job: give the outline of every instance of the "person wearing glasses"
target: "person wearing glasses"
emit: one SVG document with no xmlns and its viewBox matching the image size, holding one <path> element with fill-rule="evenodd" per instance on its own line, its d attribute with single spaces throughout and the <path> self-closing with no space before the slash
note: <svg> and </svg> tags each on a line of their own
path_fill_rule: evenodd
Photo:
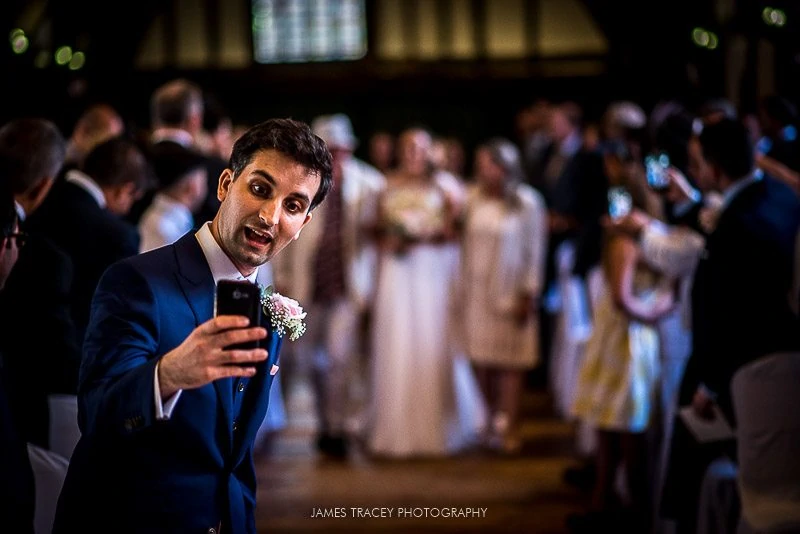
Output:
<svg viewBox="0 0 800 534">
<path fill-rule="evenodd" d="M 9 359 L 0 345 L 0 474 L 0 515 L 3 519 L 4 529 L 25 534 L 33 534 L 35 499 L 34 477 L 27 449 L 26 440 L 21 431 L 18 418 L 12 409 L 12 396 L 16 391 L 9 388 L 15 377 L 7 372 L 9 368 Z M 0 130 L 0 206 L 0 297 L 5 298 L 11 273 L 18 261 L 27 236 L 20 228 L 19 204 L 12 193 L 14 170 L 21 167 L 12 165 L 19 161 L 9 145 L 8 129 L 4 128 Z M 11 337 L 4 325 L 4 335 L 0 337 L 4 341 Z M 16 401 L 28 400 L 29 397 L 14 397 Z"/>
<path fill-rule="evenodd" d="M 44 448 L 49 448 L 49 412 L 47 396 L 52 393 L 76 394 L 80 355 L 68 305 L 68 296 L 71 288 L 73 267 L 67 256 L 49 240 L 29 228 L 28 217 L 38 210 L 48 195 L 65 158 L 66 142 L 58 128 L 52 122 L 43 119 L 21 118 L 10 121 L 0 128 L 0 179 L 11 192 L 19 225 L 14 238 L 18 251 L 18 260 L 6 283 L 6 288 L 0 295 L 0 320 L 4 335 L 0 336 L 0 351 L 4 356 L 10 406 L 23 440 Z M 48 333 L 42 336 L 43 325 Z"/>
</svg>

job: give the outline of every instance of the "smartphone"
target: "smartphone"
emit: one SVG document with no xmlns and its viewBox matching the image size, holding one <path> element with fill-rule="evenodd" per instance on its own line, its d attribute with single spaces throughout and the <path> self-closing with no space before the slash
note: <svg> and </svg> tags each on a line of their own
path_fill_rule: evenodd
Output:
<svg viewBox="0 0 800 534">
<path fill-rule="evenodd" d="M 260 326 L 261 320 L 260 288 L 256 285 L 247 281 L 220 280 L 216 289 L 214 316 L 232 315 L 247 316 L 250 320 L 249 327 Z M 259 340 L 224 347 L 226 350 L 235 349 L 254 349 L 259 347 Z"/>
<path fill-rule="evenodd" d="M 612 187 L 608 192 L 608 210 L 609 214 L 614 220 L 625 216 L 630 213 L 632 206 L 632 199 L 629 193 L 622 187 Z"/>
<path fill-rule="evenodd" d="M 671 164 L 667 154 L 662 153 L 660 154 L 648 155 L 645 159 L 646 172 L 648 185 L 655 190 L 663 190 L 667 188 L 669 184 L 669 179 L 667 175 L 667 170 Z"/>
</svg>

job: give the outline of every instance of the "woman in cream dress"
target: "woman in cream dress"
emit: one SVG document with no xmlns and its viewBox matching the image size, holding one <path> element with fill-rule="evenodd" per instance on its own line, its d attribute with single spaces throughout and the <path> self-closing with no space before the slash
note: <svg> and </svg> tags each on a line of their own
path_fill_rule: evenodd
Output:
<svg viewBox="0 0 800 534">
<path fill-rule="evenodd" d="M 376 456 L 398 457 L 443 455 L 454 452 L 469 444 L 478 431 L 481 401 L 473 376 L 459 372 L 451 341 L 451 295 L 458 264 L 454 225 L 461 202 L 451 184 L 440 183 L 428 165 L 428 152 L 432 139 L 426 131 L 415 129 L 404 132 L 399 138 L 398 171 L 388 177 L 388 186 L 379 201 L 378 215 L 381 249 L 372 332 L 372 414 L 368 448 Z"/>
<path fill-rule="evenodd" d="M 511 142 L 503 139 L 493 139 L 477 149 L 475 162 L 477 183 L 470 192 L 465 212 L 461 272 L 461 292 L 463 315 L 462 335 L 465 352 L 472 362 L 482 391 L 491 411 L 491 424 L 487 431 L 487 445 L 503 452 L 512 453 L 517 451 L 521 444 L 516 431 L 525 373 L 539 362 L 537 302 L 541 294 L 544 275 L 547 234 L 546 207 L 542 196 L 534 189 L 520 182 L 522 175 L 519 151 Z"/>
</svg>

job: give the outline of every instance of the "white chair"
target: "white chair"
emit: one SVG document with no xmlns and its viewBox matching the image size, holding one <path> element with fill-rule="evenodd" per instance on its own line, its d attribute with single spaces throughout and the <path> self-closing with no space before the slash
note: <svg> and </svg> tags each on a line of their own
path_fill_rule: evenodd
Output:
<svg viewBox="0 0 800 534">
<path fill-rule="evenodd" d="M 49 449 L 69 460 L 81 434 L 78 424 L 78 405 L 77 396 L 72 395 L 50 394 L 48 398 L 50 420 L 49 425 Z"/>
<path fill-rule="evenodd" d="M 737 422 L 737 439 L 739 470 L 738 481 L 742 507 L 741 531 L 764 533 L 800 531 L 800 463 L 797 456 L 800 447 L 800 353 L 780 353 L 764 357 L 739 369 L 732 380 L 732 396 Z"/>
<path fill-rule="evenodd" d="M 34 476 L 35 490 L 35 502 L 34 533 L 39 534 L 51 534 L 58 500 L 68 469 L 68 460 L 62 456 L 29 443 L 28 452 Z"/>
</svg>

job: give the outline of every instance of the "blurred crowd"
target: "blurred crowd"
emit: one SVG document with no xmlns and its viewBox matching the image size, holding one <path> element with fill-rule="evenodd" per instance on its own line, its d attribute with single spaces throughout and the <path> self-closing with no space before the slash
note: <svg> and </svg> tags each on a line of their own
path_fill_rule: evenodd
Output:
<svg viewBox="0 0 800 534">
<path fill-rule="evenodd" d="M 376 458 L 431 457 L 482 449 L 505 455 L 525 454 L 520 403 L 534 368 L 545 378 L 558 414 L 575 423 L 578 466 L 564 475 L 591 495 L 591 509 L 569 520 L 572 531 L 734 532 L 740 522 L 755 532 L 800 520 L 800 475 L 795 467 L 778 469 L 798 442 L 797 396 L 783 395 L 785 380 L 800 378 L 797 243 L 800 224 L 800 151 L 795 104 L 777 95 L 761 99 L 756 114 L 742 115 L 725 99 L 709 100 L 698 110 L 667 100 L 647 112 L 632 101 L 611 102 L 598 122 L 586 123 L 579 104 L 539 99 L 517 113 L 515 138 L 488 137 L 469 153 L 461 141 L 412 124 L 400 132 L 374 131 L 358 137 L 347 114 L 316 116 L 310 126 L 327 144 L 334 160 L 334 187 L 300 237 L 259 274 L 259 281 L 299 301 L 308 313 L 306 335 L 286 348 L 263 433 L 267 437 L 287 424 L 281 384 L 301 375 L 310 377 L 316 401 L 317 449 L 331 458 L 346 460 L 355 446 Z M 32 488 L 25 447 L 71 454 L 53 443 L 61 440 L 52 398 L 79 395 L 81 349 L 94 289 L 107 267 L 121 259 L 172 243 L 211 220 L 219 206 L 218 181 L 241 129 L 193 83 L 179 78 L 159 87 L 150 98 L 151 126 L 145 131 L 127 131 L 125 118 L 106 103 L 87 108 L 67 136 L 46 118 L 19 118 L 0 127 L 0 277 L 2 464 L 9 466 L 2 500 L 24 507 Z M 715 422 L 732 427 L 731 435 L 707 440 L 697 432 Z"/>
</svg>

